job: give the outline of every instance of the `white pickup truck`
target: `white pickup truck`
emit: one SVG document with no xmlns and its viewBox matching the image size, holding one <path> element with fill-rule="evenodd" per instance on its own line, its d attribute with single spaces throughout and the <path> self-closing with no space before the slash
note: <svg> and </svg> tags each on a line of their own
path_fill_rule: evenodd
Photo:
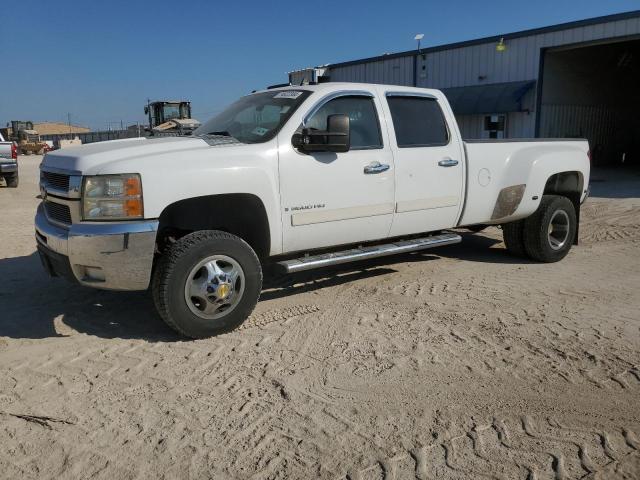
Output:
<svg viewBox="0 0 640 480">
<path fill-rule="evenodd" d="M 50 274 L 64 276 L 89 287 L 118 290 L 151 290 L 160 316 L 171 326 L 188 337 L 206 337 L 235 328 L 248 317 L 260 297 L 264 265 L 270 264 L 290 272 L 461 242 L 461 236 L 450 229 L 467 226 L 502 225 L 507 250 L 543 262 L 559 261 L 577 241 L 580 205 L 586 199 L 590 166 L 588 142 L 584 140 L 463 141 L 447 99 L 437 90 L 366 84 L 327 83 L 258 91 L 239 99 L 188 137 L 110 141 L 47 153 L 41 165 L 42 202 L 35 218 L 36 237 L 43 264 Z"/>
<path fill-rule="evenodd" d="M 14 188 L 18 187 L 19 177 L 18 178 L 17 146 L 13 141 L 5 141 L 1 133 L 0 135 L 0 178 L 4 178 L 7 187 Z"/>
</svg>

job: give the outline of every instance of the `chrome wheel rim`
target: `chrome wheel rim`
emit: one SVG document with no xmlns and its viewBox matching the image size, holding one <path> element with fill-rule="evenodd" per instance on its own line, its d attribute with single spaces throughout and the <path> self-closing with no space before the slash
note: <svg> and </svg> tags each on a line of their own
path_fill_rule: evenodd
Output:
<svg viewBox="0 0 640 480">
<path fill-rule="evenodd" d="M 568 240 L 570 225 L 569 215 L 563 210 L 558 210 L 553 213 L 548 228 L 548 243 L 553 250 L 559 250 L 563 248 Z"/>
<path fill-rule="evenodd" d="M 184 294 L 187 305 L 192 312 L 199 317 L 208 320 L 214 320 L 219 319 L 227 315 L 236 307 L 243 295 L 245 283 L 245 276 L 242 268 L 238 262 L 232 258 L 224 255 L 216 255 L 205 258 L 201 261 L 190 271 L 185 284 Z"/>
</svg>

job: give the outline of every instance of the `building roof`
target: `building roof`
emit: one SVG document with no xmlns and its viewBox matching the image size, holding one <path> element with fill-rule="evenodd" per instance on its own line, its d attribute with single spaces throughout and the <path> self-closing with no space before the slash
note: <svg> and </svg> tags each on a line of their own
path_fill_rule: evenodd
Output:
<svg viewBox="0 0 640 480">
<path fill-rule="evenodd" d="M 535 80 L 530 80 L 526 81 L 520 81 L 447 88 L 442 89 L 449 102 L 454 113 L 461 115 L 513 112 L 524 111 L 524 106 L 522 101 L 524 96 L 535 84 Z"/>
<path fill-rule="evenodd" d="M 498 42 L 502 38 L 506 40 L 535 35 L 559 31 L 598 24 L 640 17 L 640 10 L 621 13 L 575 21 L 548 26 L 486 37 L 430 47 L 421 48 L 419 53 L 428 53 L 459 48 L 481 44 L 494 42 Z M 372 62 L 408 56 L 412 56 L 416 54 L 416 49 L 412 50 L 348 61 L 324 65 L 322 66 L 331 68 L 362 64 Z"/>
<path fill-rule="evenodd" d="M 35 123 L 34 121 L 34 128 L 40 135 L 44 135 L 78 133 L 85 133 L 91 130 L 87 127 L 73 125 L 69 126 L 68 124 L 61 122 L 45 122 Z"/>
</svg>

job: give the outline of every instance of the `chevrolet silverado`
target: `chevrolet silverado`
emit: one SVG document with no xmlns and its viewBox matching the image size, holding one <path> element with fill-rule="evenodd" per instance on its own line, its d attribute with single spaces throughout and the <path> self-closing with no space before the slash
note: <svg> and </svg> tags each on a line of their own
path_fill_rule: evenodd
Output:
<svg viewBox="0 0 640 480">
<path fill-rule="evenodd" d="M 580 207 L 587 195 L 590 164 L 587 140 L 463 140 L 448 101 L 440 91 L 389 85 L 326 83 L 262 90 L 241 98 L 196 130 L 192 136 L 108 141 L 47 153 L 41 165 L 42 200 L 35 219 L 37 245 L 46 271 L 90 287 L 117 290 L 145 290 L 150 287 L 158 313 L 172 327 L 188 337 L 203 338 L 236 328 L 249 316 L 260 297 L 264 265 L 274 265 L 288 273 L 461 242 L 457 227 L 501 226 L 508 252 L 542 262 L 559 262 L 577 241 Z"/>
</svg>

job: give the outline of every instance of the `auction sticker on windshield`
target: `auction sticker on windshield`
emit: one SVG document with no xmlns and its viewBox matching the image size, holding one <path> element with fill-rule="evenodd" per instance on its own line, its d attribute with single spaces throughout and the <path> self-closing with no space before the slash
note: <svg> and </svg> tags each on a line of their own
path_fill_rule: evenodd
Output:
<svg viewBox="0 0 640 480">
<path fill-rule="evenodd" d="M 282 91 L 275 95 L 273 98 L 288 98 L 295 99 L 299 97 L 304 92 L 300 91 Z"/>
<path fill-rule="evenodd" d="M 269 130 L 263 127 L 257 127 L 252 130 L 252 133 L 257 135 L 262 136 L 269 132 Z"/>
</svg>

